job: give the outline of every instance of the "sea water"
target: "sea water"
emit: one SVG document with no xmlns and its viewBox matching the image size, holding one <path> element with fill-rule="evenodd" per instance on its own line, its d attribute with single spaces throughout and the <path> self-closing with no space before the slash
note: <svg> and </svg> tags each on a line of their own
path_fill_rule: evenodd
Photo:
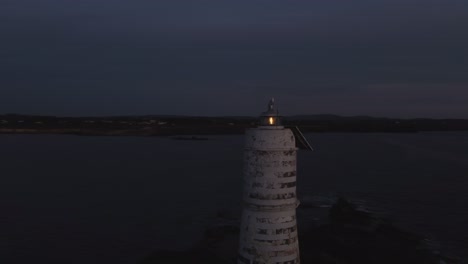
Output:
<svg viewBox="0 0 468 264">
<path fill-rule="evenodd" d="M 206 227 L 213 224 L 219 212 L 241 213 L 243 136 L 211 136 L 205 141 L 179 141 L 164 137 L 89 137 L 65 135 L 0 135 L 0 263 L 26 263 L 37 262 L 60 263 L 135 263 L 157 249 L 187 249 L 201 238 Z M 468 154 L 468 132 L 439 132 L 402 134 L 340 133 L 306 134 L 315 151 L 298 151 L 298 198 L 305 201 L 319 197 L 325 199 L 342 195 L 369 207 L 383 211 L 401 227 L 427 236 L 440 243 L 443 250 L 451 251 L 463 256 L 468 256 Z"/>
</svg>

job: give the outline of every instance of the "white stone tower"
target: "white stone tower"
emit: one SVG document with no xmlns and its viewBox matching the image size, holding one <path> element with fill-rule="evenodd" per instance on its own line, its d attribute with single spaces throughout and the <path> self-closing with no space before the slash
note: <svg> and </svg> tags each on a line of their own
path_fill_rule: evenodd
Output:
<svg viewBox="0 0 468 264">
<path fill-rule="evenodd" d="M 274 106 L 274 98 L 268 104 L 268 110 L 262 114 L 259 127 L 247 130 L 246 135 L 244 166 L 244 193 L 243 198 L 244 204 L 240 228 L 240 242 L 238 263 L 259 264 L 293 264 L 300 263 L 297 225 L 296 220 L 296 209 L 298 202 L 296 195 L 296 151 L 295 136 L 291 130 L 283 127 L 277 111 Z"/>
</svg>

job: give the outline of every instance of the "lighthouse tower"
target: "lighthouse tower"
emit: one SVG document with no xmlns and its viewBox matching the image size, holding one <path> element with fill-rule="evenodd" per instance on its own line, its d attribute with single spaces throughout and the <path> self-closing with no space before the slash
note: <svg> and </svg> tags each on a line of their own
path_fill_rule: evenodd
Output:
<svg viewBox="0 0 468 264">
<path fill-rule="evenodd" d="M 297 226 L 296 221 L 296 209 L 298 202 L 296 195 L 296 149 L 295 136 L 291 130 L 283 127 L 278 112 L 274 106 L 274 98 L 269 102 L 268 110 L 261 115 L 259 127 L 247 130 L 246 137 L 244 163 L 244 193 L 243 198 L 244 204 L 240 228 L 240 241 L 238 263 L 259 264 L 276 264 L 283 263 L 293 264 L 300 263 Z"/>
</svg>

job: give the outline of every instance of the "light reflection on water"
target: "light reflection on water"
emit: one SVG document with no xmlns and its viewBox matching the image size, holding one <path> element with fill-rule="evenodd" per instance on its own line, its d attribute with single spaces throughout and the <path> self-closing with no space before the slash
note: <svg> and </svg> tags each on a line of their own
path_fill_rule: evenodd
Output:
<svg viewBox="0 0 468 264">
<path fill-rule="evenodd" d="M 177 141 L 166 138 L 106 137 L 91 137 L 44 135 L 0 135 L 1 176 L 0 181 L 0 263 L 23 263 L 40 260 L 52 263 L 133 263 L 156 247 L 187 248 L 200 238 L 205 227 L 214 221 L 217 211 L 229 210 L 235 214 L 240 210 L 243 136 L 212 136 L 210 141 Z M 315 152 L 300 151 L 299 156 L 298 190 L 300 199 L 318 195 L 340 194 L 365 201 L 368 205 L 385 210 L 402 225 L 418 232 L 429 234 L 451 247 L 458 247 L 460 253 L 468 246 L 468 214 L 466 210 L 468 199 L 468 133 L 363 134 L 330 134 L 306 134 Z"/>
</svg>

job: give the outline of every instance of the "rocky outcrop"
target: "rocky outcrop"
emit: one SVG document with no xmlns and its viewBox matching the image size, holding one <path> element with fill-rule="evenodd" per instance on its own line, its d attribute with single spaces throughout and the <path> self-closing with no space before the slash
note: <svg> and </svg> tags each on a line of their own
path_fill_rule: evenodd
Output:
<svg viewBox="0 0 468 264">
<path fill-rule="evenodd" d="M 405 231 L 395 226 L 389 221 L 357 208 L 356 206 L 345 199 L 341 198 L 328 210 L 328 219 L 317 224 L 304 222 L 300 229 L 300 241 L 301 263 L 320 264 L 409 264 L 447 264 L 464 263 L 459 259 L 446 257 L 436 253 L 426 245 L 424 236 Z M 217 225 L 206 230 L 204 239 L 191 250 L 183 252 L 157 250 L 138 264 L 169 263 L 236 263 L 237 247 L 239 229 L 237 221 L 220 217 Z M 314 210 L 310 206 L 303 210 Z"/>
</svg>

